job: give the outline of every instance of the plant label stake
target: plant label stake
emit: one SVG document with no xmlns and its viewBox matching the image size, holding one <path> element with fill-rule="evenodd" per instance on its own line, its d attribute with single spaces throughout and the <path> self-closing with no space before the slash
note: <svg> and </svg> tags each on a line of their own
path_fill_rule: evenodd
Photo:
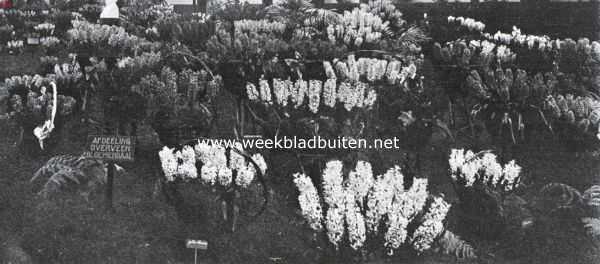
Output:
<svg viewBox="0 0 600 264">
<path fill-rule="evenodd" d="M 186 247 L 189 248 L 193 248 L 195 251 L 194 263 L 197 264 L 198 249 L 199 250 L 206 250 L 208 246 L 208 242 L 203 240 L 194 240 L 188 239 L 186 242 Z"/>
<path fill-rule="evenodd" d="M 88 151 L 84 153 L 84 156 L 105 160 L 107 163 L 107 173 L 105 197 L 106 208 L 111 211 L 113 211 L 113 195 L 115 167 L 115 161 L 134 161 L 134 157 L 135 137 L 129 136 L 112 136 L 99 135 L 88 137 L 89 146 Z"/>
<path fill-rule="evenodd" d="M 105 197 L 106 209 L 110 211 L 114 211 L 113 202 L 113 196 L 114 176 L 115 166 L 114 162 L 110 161 L 109 163 L 108 161 L 106 189 Z"/>
</svg>

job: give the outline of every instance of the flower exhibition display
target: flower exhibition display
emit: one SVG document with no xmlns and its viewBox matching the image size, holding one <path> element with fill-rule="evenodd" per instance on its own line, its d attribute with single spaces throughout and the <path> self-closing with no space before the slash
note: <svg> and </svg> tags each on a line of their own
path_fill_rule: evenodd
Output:
<svg viewBox="0 0 600 264">
<path fill-rule="evenodd" d="M 208 1 L 207 6 L 173 7 L 168 0 L 118 1 L 79 0 L 44 3 L 0 2 L 0 126 L 8 131 L 2 135 L 0 158 L 15 175 L 24 162 L 35 167 L 36 175 L 49 175 L 43 196 L 13 197 L 37 188 L 32 181 L 0 187 L 14 190 L 0 201 L 22 201 L 24 209 L 18 212 L 12 207 L 6 210 L 20 219 L 12 224 L 17 231 L 0 229 L 0 262 L 5 263 L 5 247 L 20 250 L 40 263 L 182 263 L 191 261 L 181 248 L 184 241 L 206 240 L 209 246 L 200 256 L 216 263 L 446 263 L 461 260 L 502 264 L 514 259 L 542 264 L 552 256 L 549 252 L 577 255 L 579 263 L 593 263 L 600 254 L 600 192 L 597 163 L 600 140 L 600 43 L 585 36 L 550 37 L 526 32 L 524 25 L 494 28 L 495 21 L 465 15 L 480 7 L 470 2 L 468 11 L 451 14 L 440 11 L 447 3 L 430 3 L 430 13 L 401 1 L 381 0 L 337 3 L 291 0 L 265 5 L 238 1 Z M 94 135 L 135 138 L 135 160 L 122 164 L 86 156 L 86 140 Z M 95 209 L 102 193 L 115 199 L 115 209 L 108 212 Z M 332 142 L 359 141 L 358 147 L 332 146 Z M 317 141 L 316 147 L 297 147 L 296 140 Z M 44 223 L 44 219 L 58 219 L 73 228 Z M 281 148 L 279 140 L 293 140 L 295 144 Z M 35 242 L 40 235 L 53 243 Z M 65 221 L 72 213 L 83 219 Z M 117 150 L 124 147 L 108 142 L 108 147 Z M 84 202 L 77 198 L 85 188 Z"/>
</svg>

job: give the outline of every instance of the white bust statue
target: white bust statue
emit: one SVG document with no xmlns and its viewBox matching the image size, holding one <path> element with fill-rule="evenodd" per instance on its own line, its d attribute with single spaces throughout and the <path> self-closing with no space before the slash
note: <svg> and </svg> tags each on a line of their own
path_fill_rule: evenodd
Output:
<svg viewBox="0 0 600 264">
<path fill-rule="evenodd" d="M 119 10 L 117 4 L 117 0 L 105 0 L 105 5 L 102 12 L 101 11 L 100 18 L 103 19 L 118 19 L 119 17 Z"/>
</svg>

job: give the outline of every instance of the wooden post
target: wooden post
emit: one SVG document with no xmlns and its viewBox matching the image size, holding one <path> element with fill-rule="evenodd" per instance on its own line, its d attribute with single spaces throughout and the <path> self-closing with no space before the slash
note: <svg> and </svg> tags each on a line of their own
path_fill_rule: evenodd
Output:
<svg viewBox="0 0 600 264">
<path fill-rule="evenodd" d="M 113 194 L 114 178 L 115 166 L 113 162 L 109 162 L 108 165 L 107 175 L 106 190 L 105 197 L 106 209 L 110 211 L 114 211 L 113 204 Z"/>
</svg>

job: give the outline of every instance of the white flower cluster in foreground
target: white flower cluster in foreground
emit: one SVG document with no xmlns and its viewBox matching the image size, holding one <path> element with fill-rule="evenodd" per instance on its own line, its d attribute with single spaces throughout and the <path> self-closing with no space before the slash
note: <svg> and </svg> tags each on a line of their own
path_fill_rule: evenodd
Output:
<svg viewBox="0 0 600 264">
<path fill-rule="evenodd" d="M 339 101 L 348 112 L 355 108 L 360 108 L 371 109 L 376 100 L 377 95 L 374 89 L 369 89 L 368 84 L 361 82 L 340 82 L 339 85 L 336 79 L 331 78 L 324 82 L 317 80 L 312 80 L 306 81 L 300 78 L 294 82 L 288 80 L 276 79 L 272 79 L 272 86 L 266 79 L 259 79 L 258 89 L 254 83 L 246 83 L 246 91 L 249 101 L 260 102 L 266 105 L 273 105 L 273 102 L 282 107 L 292 104 L 296 110 L 303 105 L 307 96 L 308 98 L 308 109 L 313 113 L 317 113 L 322 105 L 333 108 Z"/>
<path fill-rule="evenodd" d="M 196 160 L 195 155 L 194 149 L 190 146 L 184 146 L 183 149 L 175 152 L 172 149 L 165 147 L 158 153 L 160 158 L 163 171 L 168 182 L 169 181 L 173 181 L 175 176 L 180 176 L 184 178 L 189 178 L 193 179 L 197 178 L 197 171 L 195 165 Z"/>
<path fill-rule="evenodd" d="M 327 163 L 322 174 L 322 191 L 320 195 L 309 177 L 301 173 L 294 174 L 294 182 L 299 191 L 298 199 L 302 213 L 311 228 L 318 232 L 325 231 L 329 240 L 338 249 L 346 233 L 350 247 L 357 250 L 363 247 L 367 239 L 367 234 L 375 234 L 379 232 L 384 232 L 385 246 L 392 252 L 405 243 L 411 243 L 416 250 L 420 252 L 429 249 L 434 240 L 444 231 L 443 222 L 450 206 L 440 198 L 436 198 L 432 201 L 432 205 L 419 223 L 421 223 L 412 236 L 408 236 L 407 227 L 423 210 L 429 196 L 427 189 L 427 179 L 415 178 L 411 187 L 405 191 L 403 176 L 398 166 L 391 168 L 384 174 L 374 178 L 370 162 L 358 161 L 354 170 L 350 171 L 345 180 L 343 173 L 343 163 L 337 159 Z M 385 230 L 380 230 L 381 224 L 385 224 Z"/>
<path fill-rule="evenodd" d="M 449 160 L 451 176 L 454 181 L 461 180 L 466 187 L 471 187 L 474 183 L 479 182 L 492 187 L 503 186 L 505 191 L 509 191 L 518 186 L 519 182 L 519 175 L 521 171 L 521 167 L 516 164 L 513 160 L 503 166 L 497 162 L 496 155 L 492 153 L 487 152 L 482 155 L 477 155 L 470 150 L 466 151 L 462 149 L 452 149 Z"/>
<path fill-rule="evenodd" d="M 200 179 L 204 182 L 211 185 L 216 184 L 226 187 L 234 183 L 238 186 L 244 188 L 250 186 L 256 175 L 256 170 L 253 163 L 247 161 L 246 157 L 240 154 L 243 150 L 241 144 L 237 143 L 235 147 L 228 150 L 222 146 L 214 145 L 210 145 L 203 142 L 199 142 L 194 146 L 184 146 L 181 150 L 177 151 L 171 148 L 165 147 L 159 152 L 162 168 L 167 181 L 173 181 L 177 177 L 185 179 L 195 179 L 199 176 L 196 166 L 196 161 L 200 161 L 202 164 L 200 171 Z M 251 156 L 251 160 L 256 163 L 262 174 L 266 173 L 267 165 L 262 155 L 257 153 Z M 226 157 L 227 150 L 229 153 L 229 158 Z"/>
</svg>

